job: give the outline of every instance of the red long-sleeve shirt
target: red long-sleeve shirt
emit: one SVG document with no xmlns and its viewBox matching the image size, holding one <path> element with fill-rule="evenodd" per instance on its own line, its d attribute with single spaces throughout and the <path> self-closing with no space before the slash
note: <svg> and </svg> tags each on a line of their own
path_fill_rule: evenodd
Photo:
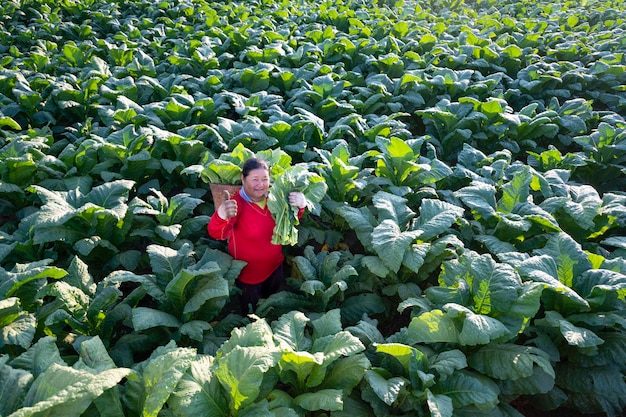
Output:
<svg viewBox="0 0 626 417">
<path fill-rule="evenodd" d="M 228 239 L 228 248 L 229 254 L 238 260 L 246 261 L 247 265 L 243 268 L 238 278 L 244 284 L 258 284 L 266 280 L 281 264 L 284 260 L 282 245 L 271 244 L 271 240 L 275 223 L 267 206 L 263 208 L 253 202 L 248 202 L 243 199 L 239 192 L 230 197 L 237 201 L 237 216 L 227 220 L 220 218 L 216 211 L 212 216 L 207 227 L 209 235 L 213 238 L 220 240 Z M 299 216 L 303 215 L 304 209 L 300 209 Z"/>
</svg>

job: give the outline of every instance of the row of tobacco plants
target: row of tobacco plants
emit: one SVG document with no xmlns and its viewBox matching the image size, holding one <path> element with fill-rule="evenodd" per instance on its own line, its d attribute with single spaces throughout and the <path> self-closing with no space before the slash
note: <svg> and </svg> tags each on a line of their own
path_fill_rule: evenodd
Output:
<svg viewBox="0 0 626 417">
<path fill-rule="evenodd" d="M 4 0 L 0 5 L 0 416 L 44 416 L 378 416 L 522 416 L 530 408 L 619 416 L 626 405 L 626 44 L 624 4 L 620 1 L 440 0 L 422 1 L 192 0 Z M 284 166 L 301 166 L 324 178 L 327 193 L 301 220 L 296 244 L 285 246 L 287 277 L 284 290 L 261 302 L 255 316 L 243 317 L 231 312 L 234 283 L 243 265 L 229 256 L 223 243 L 209 238 L 205 228 L 215 208 L 206 180 L 215 161 L 235 161 L 250 153 L 274 154 Z"/>
</svg>

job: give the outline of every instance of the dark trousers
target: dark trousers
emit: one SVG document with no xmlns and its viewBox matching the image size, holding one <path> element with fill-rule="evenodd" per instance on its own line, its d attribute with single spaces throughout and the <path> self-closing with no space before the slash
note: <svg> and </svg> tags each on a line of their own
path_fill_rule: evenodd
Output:
<svg viewBox="0 0 626 417">
<path fill-rule="evenodd" d="M 247 284 L 243 283 L 238 280 L 236 282 L 237 287 L 241 290 L 241 294 L 239 295 L 240 307 L 242 314 L 254 313 L 256 309 L 258 302 L 261 298 L 266 298 L 278 291 L 283 281 L 283 267 L 282 263 L 266 280 L 258 284 Z"/>
</svg>

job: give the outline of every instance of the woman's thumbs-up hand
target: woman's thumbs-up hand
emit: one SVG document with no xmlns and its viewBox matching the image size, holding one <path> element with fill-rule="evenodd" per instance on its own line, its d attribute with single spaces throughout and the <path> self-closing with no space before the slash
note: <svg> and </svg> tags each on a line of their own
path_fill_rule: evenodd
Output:
<svg viewBox="0 0 626 417">
<path fill-rule="evenodd" d="M 226 190 L 223 191 L 224 198 L 224 202 L 218 207 L 217 213 L 220 218 L 227 220 L 237 215 L 237 204 L 236 200 L 230 200 L 230 193 Z"/>
</svg>

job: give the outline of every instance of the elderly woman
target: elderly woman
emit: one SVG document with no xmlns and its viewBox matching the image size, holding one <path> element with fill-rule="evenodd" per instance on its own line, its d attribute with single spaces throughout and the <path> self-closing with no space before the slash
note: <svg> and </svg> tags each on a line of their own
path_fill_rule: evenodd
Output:
<svg viewBox="0 0 626 417">
<path fill-rule="evenodd" d="M 242 313 L 254 312 L 260 298 L 266 298 L 278 290 L 283 279 L 283 264 L 284 258 L 281 245 L 271 243 L 275 222 L 267 206 L 267 196 L 270 184 L 270 170 L 266 162 L 256 158 L 250 158 L 243 164 L 241 177 L 242 181 L 242 188 L 232 196 L 225 190 L 225 200 L 211 217 L 208 226 L 208 232 L 211 237 L 220 240 L 228 240 L 228 251 L 233 258 L 247 262 L 237 279 L 236 284 L 241 291 L 240 304 Z M 302 216 L 306 202 L 302 192 L 290 192 L 289 197 L 289 204 L 299 208 L 298 216 Z"/>
</svg>

